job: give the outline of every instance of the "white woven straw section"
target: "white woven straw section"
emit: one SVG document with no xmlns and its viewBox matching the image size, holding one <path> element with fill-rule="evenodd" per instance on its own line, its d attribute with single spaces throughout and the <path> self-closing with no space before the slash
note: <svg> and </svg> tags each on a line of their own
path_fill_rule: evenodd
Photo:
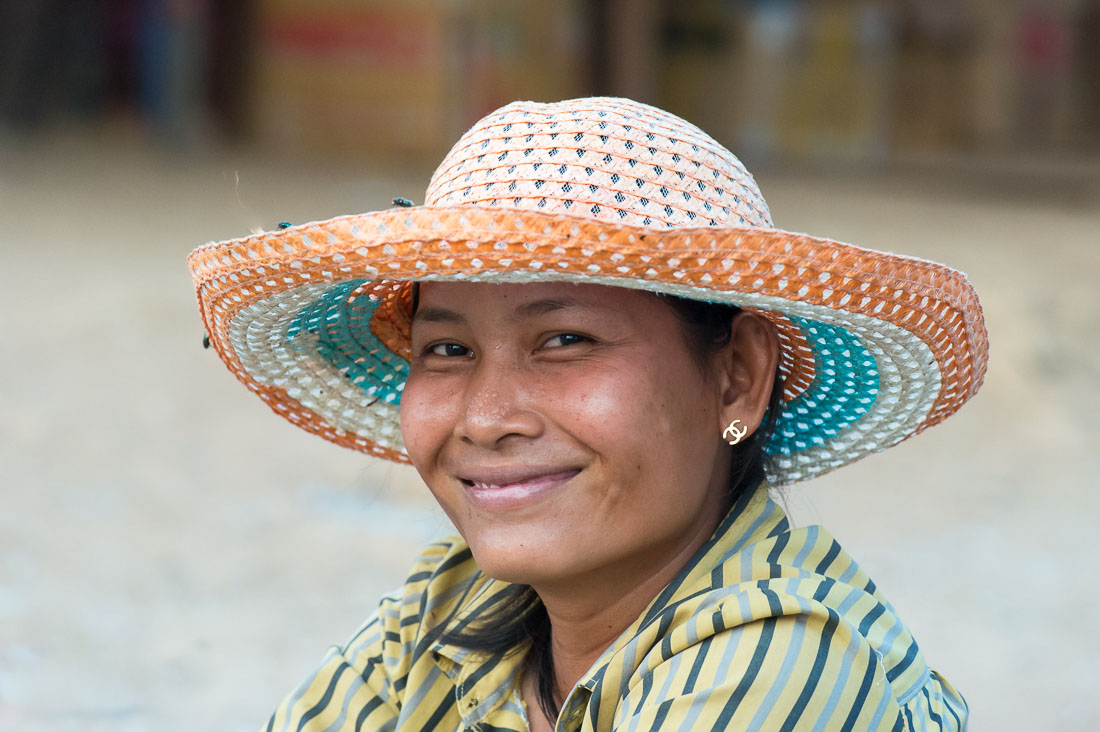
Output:
<svg viewBox="0 0 1100 732">
<path fill-rule="evenodd" d="M 430 206 L 472 205 L 568 214 L 609 222 L 650 226 L 772 226 L 770 213 L 755 181 L 739 159 L 697 127 L 668 112 L 630 100 L 611 98 L 589 98 L 549 104 L 515 101 L 480 120 L 456 144 L 434 173 L 424 200 Z"/>
<path fill-rule="evenodd" d="M 322 295 L 333 283 L 317 283 L 280 292 L 242 309 L 232 320 L 229 329 L 229 340 L 241 364 L 251 378 L 261 385 L 280 388 L 303 407 L 314 412 L 335 428 L 370 439 L 384 447 L 405 452 L 400 430 L 399 406 L 376 398 L 349 380 L 343 372 L 316 353 L 317 336 L 303 331 L 289 343 L 285 334 L 301 308 Z"/>
</svg>

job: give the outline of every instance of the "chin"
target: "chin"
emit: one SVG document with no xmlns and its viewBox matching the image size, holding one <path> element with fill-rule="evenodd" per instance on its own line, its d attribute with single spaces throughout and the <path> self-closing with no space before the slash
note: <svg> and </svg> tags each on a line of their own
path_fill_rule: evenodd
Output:
<svg viewBox="0 0 1100 732">
<path fill-rule="evenodd" d="M 519 584 L 532 585 L 569 575 L 578 570 L 562 542 L 538 538 L 530 531 L 504 531 L 478 535 L 467 538 L 475 561 L 480 569 L 488 576 L 498 580 Z"/>
</svg>

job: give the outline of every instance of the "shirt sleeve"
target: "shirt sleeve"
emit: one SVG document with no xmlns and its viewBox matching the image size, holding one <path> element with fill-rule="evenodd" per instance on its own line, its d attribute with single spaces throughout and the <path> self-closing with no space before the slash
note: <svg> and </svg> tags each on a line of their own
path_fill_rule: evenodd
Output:
<svg viewBox="0 0 1100 732">
<path fill-rule="evenodd" d="M 711 634 L 658 663 L 649 674 L 641 673 L 633 681 L 614 722 L 615 732 L 754 731 L 772 732 L 781 730 L 825 732 L 858 731 L 888 731 L 904 729 L 904 721 L 876 654 L 864 638 L 831 611 L 766 617 Z"/>
<path fill-rule="evenodd" d="M 383 598 L 376 613 L 367 620 L 345 645 L 331 647 L 317 668 L 277 708 L 265 728 L 268 732 L 351 732 L 383 732 L 395 729 L 402 705 L 403 681 L 410 663 L 416 624 L 402 623 L 403 617 L 417 613 L 426 583 L 449 548 L 447 543 L 432 545 L 418 560 L 402 589 Z"/>
</svg>

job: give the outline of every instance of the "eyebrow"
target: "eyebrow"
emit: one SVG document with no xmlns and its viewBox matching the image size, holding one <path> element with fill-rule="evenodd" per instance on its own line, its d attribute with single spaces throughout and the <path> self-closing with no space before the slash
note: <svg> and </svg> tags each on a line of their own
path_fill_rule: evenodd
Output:
<svg viewBox="0 0 1100 732">
<path fill-rule="evenodd" d="M 585 307 L 584 304 L 570 298 L 548 298 L 524 303 L 516 308 L 514 312 L 516 316 L 523 318 L 535 317 L 556 311 L 576 307 Z M 464 324 L 468 321 L 465 316 L 458 312 L 446 308 L 430 307 L 419 307 L 413 317 L 413 322 L 422 322 Z"/>
<path fill-rule="evenodd" d="M 445 308 L 435 307 L 422 307 L 418 308 L 412 318 L 413 322 L 451 323 L 458 324 L 462 324 L 467 322 L 466 318 L 459 313 Z"/>
<path fill-rule="evenodd" d="M 547 298 L 526 303 L 516 308 L 515 312 L 517 316 L 526 317 L 533 317 L 564 309 L 575 307 L 584 307 L 582 303 L 570 298 Z"/>
</svg>

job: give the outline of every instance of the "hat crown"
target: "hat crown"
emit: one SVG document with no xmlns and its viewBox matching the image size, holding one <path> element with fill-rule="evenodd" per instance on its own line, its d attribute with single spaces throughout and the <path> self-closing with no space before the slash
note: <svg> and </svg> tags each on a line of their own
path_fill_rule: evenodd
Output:
<svg viewBox="0 0 1100 732">
<path fill-rule="evenodd" d="M 693 124 L 660 109 L 626 99 L 596 97 L 553 103 L 513 102 L 483 117 L 457 142 L 433 174 L 424 200 L 427 206 L 463 205 L 520 209 L 585 217 L 596 221 L 658 227 L 739 226 L 772 228 L 770 213 L 754 179 L 737 157 Z"/>
</svg>

